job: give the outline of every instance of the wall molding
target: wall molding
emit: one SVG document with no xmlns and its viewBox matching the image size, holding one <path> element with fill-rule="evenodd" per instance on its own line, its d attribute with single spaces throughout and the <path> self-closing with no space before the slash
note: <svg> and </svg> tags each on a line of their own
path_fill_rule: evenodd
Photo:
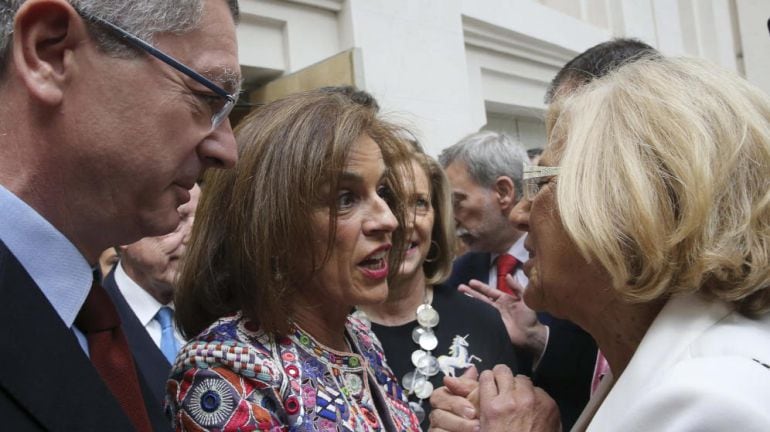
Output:
<svg viewBox="0 0 770 432">
<path fill-rule="evenodd" d="M 508 29 L 504 28 L 463 15 L 462 19 L 463 31 L 466 44 L 496 52 L 511 57 L 521 57 L 547 65 L 559 68 L 575 56 L 578 52 Z"/>
<path fill-rule="evenodd" d="M 310 6 L 318 8 L 335 12 L 341 12 L 343 8 L 344 2 L 346 0 L 287 0 L 290 2 Z"/>
</svg>

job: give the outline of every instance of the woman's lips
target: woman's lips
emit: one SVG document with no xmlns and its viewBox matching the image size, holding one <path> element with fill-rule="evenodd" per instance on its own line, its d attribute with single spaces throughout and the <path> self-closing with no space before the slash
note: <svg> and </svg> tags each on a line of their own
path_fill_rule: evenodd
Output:
<svg viewBox="0 0 770 432">
<path fill-rule="evenodd" d="M 418 247 L 419 243 L 417 242 L 411 242 L 406 250 L 405 255 L 409 256 L 414 254 L 418 251 Z"/>
<path fill-rule="evenodd" d="M 366 277 L 376 280 L 380 280 L 387 277 L 389 268 L 387 259 L 390 246 L 380 248 L 356 265 Z"/>
</svg>

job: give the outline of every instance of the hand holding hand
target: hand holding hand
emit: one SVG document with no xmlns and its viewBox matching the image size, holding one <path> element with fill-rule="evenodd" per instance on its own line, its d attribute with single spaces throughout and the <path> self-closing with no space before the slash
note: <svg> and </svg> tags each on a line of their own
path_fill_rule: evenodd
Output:
<svg viewBox="0 0 770 432">
<path fill-rule="evenodd" d="M 478 373 L 475 366 L 471 366 L 459 378 L 445 377 L 444 382 L 445 386 L 434 390 L 430 399 L 432 410 L 430 414 L 430 431 L 476 432 L 479 428 L 478 409 L 466 397 L 478 389 Z"/>
<path fill-rule="evenodd" d="M 481 376 L 479 382 L 480 414 L 480 430 L 487 432 L 529 431 L 534 432 L 557 432 L 561 431 L 560 415 L 556 403 L 542 389 L 535 387 L 527 376 L 521 375 L 514 376 L 509 368 L 504 365 L 498 365 L 491 371 L 484 371 Z"/>
</svg>

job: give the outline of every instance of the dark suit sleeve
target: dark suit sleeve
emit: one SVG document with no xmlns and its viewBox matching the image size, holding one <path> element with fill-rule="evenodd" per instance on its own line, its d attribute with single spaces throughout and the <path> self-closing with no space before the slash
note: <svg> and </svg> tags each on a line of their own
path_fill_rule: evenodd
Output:
<svg viewBox="0 0 770 432">
<path fill-rule="evenodd" d="M 574 324 L 568 321 L 549 317 L 540 321 L 547 321 L 550 329 L 547 348 L 534 373 L 533 380 L 535 385 L 542 388 L 557 402 L 561 414 L 563 430 L 569 430 L 576 421 L 589 399 L 591 382 L 597 354 L 596 344 L 590 335 Z"/>
</svg>

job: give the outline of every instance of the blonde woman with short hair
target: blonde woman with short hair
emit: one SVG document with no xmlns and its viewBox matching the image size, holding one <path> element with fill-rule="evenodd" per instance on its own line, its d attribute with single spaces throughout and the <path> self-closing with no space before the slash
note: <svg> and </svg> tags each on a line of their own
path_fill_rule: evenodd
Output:
<svg viewBox="0 0 770 432">
<path fill-rule="evenodd" d="M 770 101 L 767 96 L 735 75 L 700 60 L 658 58 L 629 64 L 552 105 L 548 125 L 550 143 L 538 166 L 525 173 L 525 194 L 528 199 L 512 214 L 511 221 L 530 232 L 526 244 L 532 258 L 524 265 L 530 281 L 523 298 L 529 306 L 578 323 L 594 337 L 612 369 L 572 430 L 607 431 L 770 431 L 770 128 Z M 558 430 L 558 418 L 548 397 L 527 380 L 499 368 L 480 376 L 481 430 Z"/>
</svg>

